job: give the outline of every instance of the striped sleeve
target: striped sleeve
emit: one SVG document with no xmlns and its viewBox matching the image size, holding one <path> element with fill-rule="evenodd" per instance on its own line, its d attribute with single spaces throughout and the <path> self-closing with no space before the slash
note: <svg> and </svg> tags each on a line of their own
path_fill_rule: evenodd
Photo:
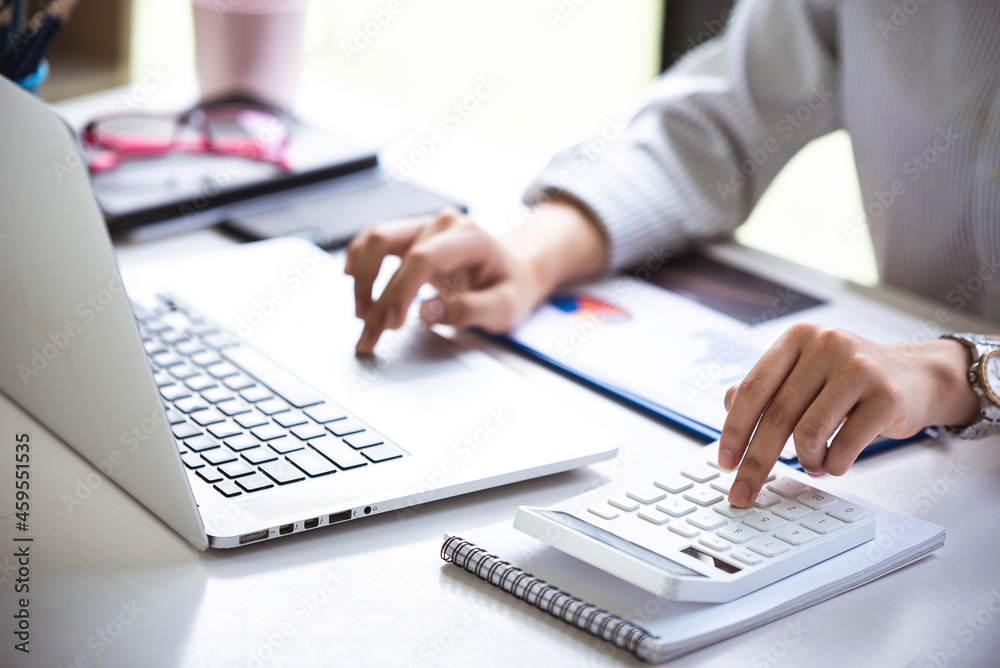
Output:
<svg viewBox="0 0 1000 668">
<path fill-rule="evenodd" d="M 839 128 L 838 73 L 836 47 L 836 13 L 826 0 L 742 0 L 723 34 L 699 47 L 654 83 L 650 101 L 617 138 L 613 132 L 557 154 L 529 189 L 524 200 L 533 205 L 559 194 L 576 201 L 602 226 L 610 242 L 610 270 L 641 264 L 649 253 L 678 250 L 693 243 L 731 233 L 746 218 L 768 184 L 793 155 L 810 140 Z"/>
</svg>

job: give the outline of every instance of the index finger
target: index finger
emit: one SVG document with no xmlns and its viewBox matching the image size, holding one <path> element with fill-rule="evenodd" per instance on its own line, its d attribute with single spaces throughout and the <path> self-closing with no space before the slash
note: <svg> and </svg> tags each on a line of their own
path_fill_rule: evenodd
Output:
<svg viewBox="0 0 1000 668">
<path fill-rule="evenodd" d="M 368 228 L 358 235 L 348 246 L 345 273 L 353 275 L 355 280 L 354 288 L 357 317 L 364 317 L 371 305 L 371 291 L 384 259 L 388 255 L 402 255 L 420 236 L 421 232 L 435 221 L 435 216 L 426 216 L 418 218 L 404 219 L 387 223 L 379 223 Z"/>
</svg>

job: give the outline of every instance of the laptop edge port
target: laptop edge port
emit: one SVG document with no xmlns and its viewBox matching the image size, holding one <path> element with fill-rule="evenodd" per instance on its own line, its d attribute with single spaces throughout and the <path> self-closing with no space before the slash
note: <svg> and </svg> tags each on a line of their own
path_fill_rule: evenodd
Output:
<svg viewBox="0 0 1000 668">
<path fill-rule="evenodd" d="M 279 527 L 279 535 L 286 535 L 292 533 L 294 529 L 294 524 L 287 524 Z"/>
<path fill-rule="evenodd" d="M 352 510 L 347 510 L 337 513 L 329 514 L 328 523 L 331 524 L 351 519 L 352 515 Z"/>
<path fill-rule="evenodd" d="M 315 518 L 304 521 L 304 529 L 311 529 L 317 527 L 319 524 L 319 518 Z"/>
</svg>

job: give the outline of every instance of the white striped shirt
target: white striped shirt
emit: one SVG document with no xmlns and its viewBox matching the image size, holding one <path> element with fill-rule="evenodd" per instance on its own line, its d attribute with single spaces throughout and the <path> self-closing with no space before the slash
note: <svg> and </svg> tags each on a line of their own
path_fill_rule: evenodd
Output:
<svg viewBox="0 0 1000 668">
<path fill-rule="evenodd" d="M 724 33 L 696 48 L 654 84 L 651 100 L 631 122 L 626 132 L 598 154 L 587 143 L 559 153 L 525 196 L 530 204 L 558 192 L 579 201 L 606 230 L 610 243 L 612 269 L 641 263 L 655 249 L 675 250 L 730 233 L 743 222 L 775 174 L 810 140 L 843 127 L 851 135 L 866 215 L 845 226 L 845 235 L 871 233 L 881 281 L 1000 322 L 1000 1 L 991 0 L 746 0 L 738 4 Z"/>
</svg>

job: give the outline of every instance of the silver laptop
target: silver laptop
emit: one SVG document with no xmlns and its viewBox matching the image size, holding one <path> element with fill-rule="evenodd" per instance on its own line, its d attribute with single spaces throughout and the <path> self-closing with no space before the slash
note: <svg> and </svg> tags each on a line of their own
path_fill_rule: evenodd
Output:
<svg viewBox="0 0 1000 668">
<path fill-rule="evenodd" d="M 125 287 L 71 131 L 51 109 L 0 77 L 0 390 L 101 470 L 198 549 L 237 547 L 381 513 L 397 512 L 420 503 L 580 467 L 615 455 L 616 443 L 532 388 L 528 382 L 487 355 L 415 326 L 390 334 L 381 346 L 390 353 L 374 361 L 356 359 L 352 350 L 362 324 L 353 317 L 353 289 L 336 256 L 328 256 L 303 240 L 285 239 L 246 245 L 138 269 Z"/>
</svg>

